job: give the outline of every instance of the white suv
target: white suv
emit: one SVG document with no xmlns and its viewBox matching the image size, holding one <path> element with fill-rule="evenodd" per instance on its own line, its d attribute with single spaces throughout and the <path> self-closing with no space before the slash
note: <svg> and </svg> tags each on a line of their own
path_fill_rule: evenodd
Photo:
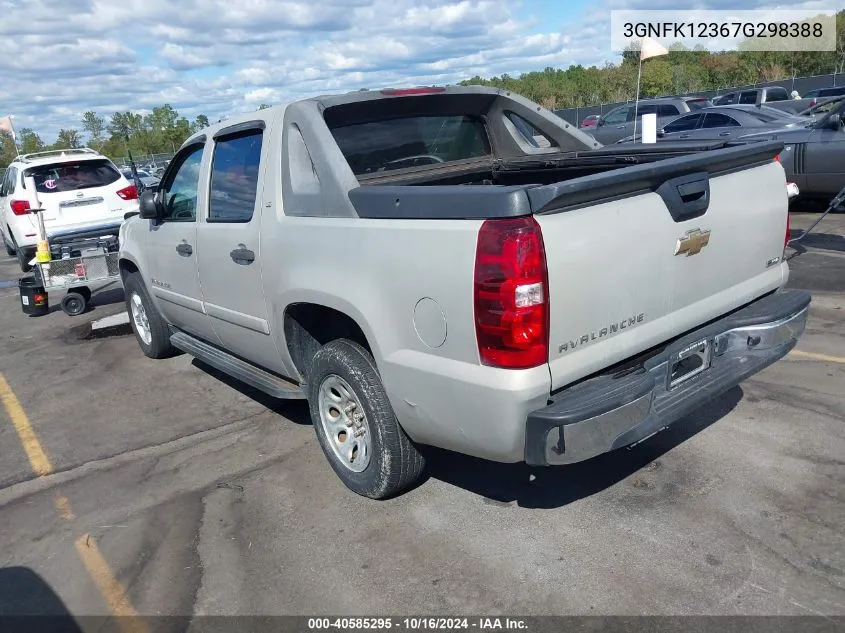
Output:
<svg viewBox="0 0 845 633">
<path fill-rule="evenodd" d="M 112 228 L 121 225 L 125 213 L 138 210 L 138 193 L 135 186 L 129 182 L 109 159 L 89 148 L 32 153 L 19 156 L 10 164 L 0 185 L 0 230 L 6 250 L 11 257 L 16 255 L 24 273 L 30 269 L 30 261 L 34 256 L 37 239 L 36 218 L 30 211 L 30 197 L 26 191 L 24 178 L 30 175 L 34 178 L 38 199 L 44 209 L 43 216 L 48 239 L 59 232 L 101 226 Z"/>
</svg>

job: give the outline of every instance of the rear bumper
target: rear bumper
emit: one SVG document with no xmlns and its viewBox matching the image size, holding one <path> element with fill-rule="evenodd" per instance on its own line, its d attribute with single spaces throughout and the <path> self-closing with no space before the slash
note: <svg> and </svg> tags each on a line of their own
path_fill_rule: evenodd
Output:
<svg viewBox="0 0 845 633">
<path fill-rule="evenodd" d="M 804 330 L 811 296 L 804 291 L 781 291 L 760 299 L 736 312 L 682 337 L 648 359 L 636 370 L 591 379 L 553 395 L 551 404 L 529 414 L 526 428 L 525 461 L 533 466 L 575 463 L 640 441 L 664 428 L 743 380 L 785 356 L 794 346 Z M 709 343 L 710 367 L 670 388 L 670 369 L 681 352 L 705 341 Z"/>
</svg>

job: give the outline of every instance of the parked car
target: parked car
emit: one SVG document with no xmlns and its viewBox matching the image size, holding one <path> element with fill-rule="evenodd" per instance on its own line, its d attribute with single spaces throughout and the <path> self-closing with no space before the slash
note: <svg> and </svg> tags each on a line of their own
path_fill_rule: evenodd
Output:
<svg viewBox="0 0 845 633">
<path fill-rule="evenodd" d="M 660 146 L 600 146 L 593 138 L 522 96 L 485 86 L 372 90 L 312 98 L 233 117 L 188 137 L 167 169 L 158 192 L 143 192 L 139 213 L 121 226 L 120 268 L 133 330 L 143 354 L 158 359 L 182 350 L 237 379 L 280 398 L 307 398 L 318 442 L 335 473 L 355 493 L 379 499 L 401 492 L 418 480 L 425 466 L 419 445 L 433 445 L 492 460 L 538 466 L 578 462 L 647 438 L 788 353 L 803 330 L 810 298 L 805 292 L 781 290 L 789 274 L 783 255 L 789 224 L 779 142 L 755 143 L 712 151 L 668 153 Z"/>
<path fill-rule="evenodd" d="M 81 148 L 30 153 L 16 157 L 7 169 L 0 188 L 0 230 L 7 253 L 18 258 L 21 270 L 28 271 L 36 249 L 37 236 L 36 219 L 30 211 L 31 199 L 24 178 L 33 176 L 39 202 L 44 209 L 43 217 L 48 236 L 55 232 L 101 225 L 115 227 L 123 221 L 124 214 L 138 210 L 138 193 L 136 187 L 125 178 L 110 159 L 89 148 Z"/>
<path fill-rule="evenodd" d="M 634 115 L 636 110 L 639 128 L 643 114 L 656 113 L 659 127 L 678 115 L 713 105 L 705 97 L 672 97 L 665 98 L 640 100 L 637 105 L 630 103 L 618 107 L 601 116 L 594 127 L 589 132 L 595 139 L 604 144 L 610 144 L 634 133 Z"/>
<path fill-rule="evenodd" d="M 583 119 L 580 124 L 580 128 L 590 127 L 594 127 L 599 119 L 601 115 L 589 115 Z"/>
<path fill-rule="evenodd" d="M 712 106 L 676 118 L 657 130 L 657 138 L 662 141 L 693 140 L 729 140 L 756 131 L 773 130 L 794 127 L 804 127 L 808 121 L 798 116 L 765 106 L 741 105 L 731 106 Z M 641 134 L 620 139 L 619 143 L 639 141 Z"/>
<path fill-rule="evenodd" d="M 815 108 L 814 115 L 805 127 L 791 127 L 783 130 L 759 132 L 739 137 L 739 141 L 762 140 L 776 140 L 785 144 L 780 160 L 790 181 L 797 184 L 803 198 L 819 198 L 828 200 L 837 194 L 845 185 L 845 130 L 843 126 L 843 115 L 845 115 L 845 96 L 831 99 Z"/>
<path fill-rule="evenodd" d="M 809 91 L 803 95 L 803 99 L 810 99 L 810 107 L 814 106 L 822 99 L 830 97 L 845 96 L 845 86 L 837 86 L 833 87 L 818 89 Z"/>
<path fill-rule="evenodd" d="M 712 101 L 713 105 L 728 105 L 741 104 L 752 105 L 764 103 L 769 104 L 773 102 L 784 101 L 790 101 L 790 96 L 785 88 L 777 86 L 769 87 L 757 88 L 733 91 L 713 98 Z"/>
<path fill-rule="evenodd" d="M 137 169 L 137 173 L 141 184 L 141 192 L 145 189 L 150 188 L 154 188 L 158 186 L 160 179 L 160 177 L 153 176 L 149 171 L 142 169 Z M 134 182 L 134 178 L 131 167 L 125 167 L 120 169 L 122 174 L 129 182 Z"/>
</svg>

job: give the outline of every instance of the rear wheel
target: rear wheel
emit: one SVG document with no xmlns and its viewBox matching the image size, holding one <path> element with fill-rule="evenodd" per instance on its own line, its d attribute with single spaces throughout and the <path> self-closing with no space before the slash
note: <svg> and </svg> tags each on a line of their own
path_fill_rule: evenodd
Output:
<svg viewBox="0 0 845 633">
<path fill-rule="evenodd" d="M 345 339 L 339 339 L 326 344 L 315 354 L 308 377 L 308 398 L 311 416 L 317 437 L 322 449 L 334 471 L 348 488 L 360 495 L 375 499 L 387 498 L 406 490 L 420 479 L 424 466 L 424 459 L 397 421 L 383 386 L 374 361 L 369 352 L 359 344 Z"/>
<path fill-rule="evenodd" d="M 87 307 L 87 302 L 84 296 L 77 292 L 68 292 L 61 302 L 61 309 L 69 316 L 76 316 L 84 313 Z"/>
<path fill-rule="evenodd" d="M 10 257 L 12 257 L 16 255 L 16 250 L 12 244 L 4 238 L 3 239 L 5 249 L 7 253 Z"/>
<path fill-rule="evenodd" d="M 139 345 L 146 356 L 158 359 L 172 356 L 177 353 L 176 348 L 171 345 L 169 328 L 150 299 L 140 274 L 136 272 L 127 274 L 124 281 L 125 298 L 131 326 Z"/>
</svg>

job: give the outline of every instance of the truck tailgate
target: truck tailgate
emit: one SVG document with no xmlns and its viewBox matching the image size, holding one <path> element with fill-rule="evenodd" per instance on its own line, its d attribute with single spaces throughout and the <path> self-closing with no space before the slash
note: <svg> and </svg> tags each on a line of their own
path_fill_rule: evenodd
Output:
<svg viewBox="0 0 845 633">
<path fill-rule="evenodd" d="M 570 181 L 571 196 L 565 196 L 567 186 L 553 185 L 535 188 L 532 203 L 544 203 L 535 216 L 543 232 L 548 267 L 550 315 L 549 363 L 554 390 L 651 348 L 722 315 L 784 284 L 789 270 L 782 260 L 788 208 L 784 171 L 774 159 L 777 147 L 767 149 L 758 156 L 746 157 L 747 165 L 702 169 L 703 155 L 664 162 L 677 162 L 678 171 L 669 174 L 667 165 L 638 166 L 614 172 L 616 187 L 625 171 L 641 170 L 640 179 L 652 179 L 652 186 L 636 189 L 637 175 L 626 174 L 631 190 L 626 193 L 596 186 L 591 203 L 576 181 Z M 736 149 L 726 151 L 722 158 L 738 155 Z"/>
</svg>

